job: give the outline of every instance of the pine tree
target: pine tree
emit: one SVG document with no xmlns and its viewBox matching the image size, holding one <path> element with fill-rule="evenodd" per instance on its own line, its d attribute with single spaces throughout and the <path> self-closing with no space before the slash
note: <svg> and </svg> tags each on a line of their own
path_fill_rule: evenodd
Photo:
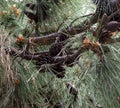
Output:
<svg viewBox="0 0 120 108">
<path fill-rule="evenodd" d="M 120 32 L 119 34 L 120 26 L 120 4 L 119 0 L 86 0 L 82 1 L 78 0 L 19 0 L 19 2 L 14 0 L 0 0 L 0 25 L 1 23 L 0 32 L 0 108 L 119 108 L 120 106 L 120 60 L 120 51 L 119 47 L 120 43 Z"/>
</svg>

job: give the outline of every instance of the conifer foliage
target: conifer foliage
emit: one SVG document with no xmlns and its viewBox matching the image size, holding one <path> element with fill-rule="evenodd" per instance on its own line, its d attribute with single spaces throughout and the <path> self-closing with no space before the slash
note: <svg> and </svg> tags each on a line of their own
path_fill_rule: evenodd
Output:
<svg viewBox="0 0 120 108">
<path fill-rule="evenodd" d="M 119 108 L 120 106 L 120 47 L 119 49 L 120 41 L 120 4 L 119 0 L 86 0 L 84 1 L 76 0 L 11 0 L 0 0 L 0 25 L 1 23 L 0 32 L 0 108 Z"/>
</svg>

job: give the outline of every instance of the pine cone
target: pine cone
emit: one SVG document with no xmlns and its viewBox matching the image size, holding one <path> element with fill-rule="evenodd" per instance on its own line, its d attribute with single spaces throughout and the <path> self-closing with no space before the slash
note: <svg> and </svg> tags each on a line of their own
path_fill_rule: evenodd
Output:
<svg viewBox="0 0 120 108">
<path fill-rule="evenodd" d="M 117 31 L 120 26 L 120 22 L 114 21 L 110 21 L 105 27 L 106 30 L 112 32 L 113 32 Z"/>
<path fill-rule="evenodd" d="M 51 56 L 47 55 L 41 55 L 37 61 L 36 60 L 36 65 L 39 65 L 40 66 L 44 64 L 49 64 L 53 63 L 54 60 Z"/>
<path fill-rule="evenodd" d="M 68 37 L 66 34 L 60 34 L 59 39 L 59 41 L 63 41 L 69 38 Z"/>
<path fill-rule="evenodd" d="M 59 43 L 53 43 L 49 49 L 50 56 L 54 57 L 55 56 L 60 53 L 61 50 L 63 46 L 62 43 L 58 42 Z"/>
<path fill-rule="evenodd" d="M 49 55 L 41 55 L 37 61 L 35 63 L 37 69 L 40 69 L 41 67 L 41 65 L 46 64 L 53 64 L 54 63 L 54 59 Z M 51 65 L 51 69 L 54 74 L 57 76 L 55 77 L 62 78 L 65 76 L 65 68 L 61 65 L 63 64 L 59 63 L 57 64 Z"/>
</svg>

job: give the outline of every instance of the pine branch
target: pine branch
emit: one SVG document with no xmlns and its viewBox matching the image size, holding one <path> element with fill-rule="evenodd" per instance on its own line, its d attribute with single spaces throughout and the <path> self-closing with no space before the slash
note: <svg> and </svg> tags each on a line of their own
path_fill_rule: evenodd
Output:
<svg viewBox="0 0 120 108">
<path fill-rule="evenodd" d="M 58 37 L 60 38 L 60 41 L 63 41 L 69 38 L 69 35 L 73 35 L 71 36 L 78 34 L 85 32 L 85 31 L 90 29 L 92 25 L 95 25 L 93 24 L 97 23 L 98 17 L 98 13 L 96 13 L 92 15 L 89 21 L 87 20 L 84 21 L 80 24 L 76 26 L 71 27 L 71 25 L 64 30 L 50 34 L 48 35 L 35 37 L 31 37 L 30 40 L 33 44 L 34 43 L 41 45 L 48 45 L 54 42 L 57 36 Z M 114 13 L 109 16 L 103 15 L 103 19 L 101 19 L 101 23 L 98 30 L 95 30 L 98 32 L 97 35 L 100 35 L 100 32 L 105 25 L 109 22 L 111 18 L 117 14 L 120 10 L 118 8 L 118 10 L 114 12 Z M 101 25 L 102 23 L 102 27 Z"/>
<path fill-rule="evenodd" d="M 71 54 L 60 56 L 50 57 L 53 58 L 53 61 L 51 62 L 56 63 L 61 62 L 61 63 L 65 62 L 66 65 L 68 65 L 74 62 L 75 59 L 82 53 L 86 51 L 91 50 L 99 56 L 102 56 L 101 53 L 102 55 L 102 52 L 99 45 L 95 43 L 86 43 L 88 44 L 84 44 L 77 50 L 79 51 L 77 51 L 72 54 Z M 40 57 L 44 57 L 42 55 L 48 56 L 49 55 L 49 51 L 36 53 L 31 53 L 27 51 L 15 50 L 17 49 L 12 48 L 10 49 L 8 49 L 10 50 L 6 52 L 8 53 L 12 56 L 20 57 L 27 60 L 38 60 L 43 59 Z"/>
</svg>

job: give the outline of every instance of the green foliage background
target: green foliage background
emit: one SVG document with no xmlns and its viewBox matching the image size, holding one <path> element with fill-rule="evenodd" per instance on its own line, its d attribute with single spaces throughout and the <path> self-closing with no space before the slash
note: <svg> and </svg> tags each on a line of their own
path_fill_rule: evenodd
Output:
<svg viewBox="0 0 120 108">
<path fill-rule="evenodd" d="M 21 11 L 21 15 L 18 17 L 13 13 L 11 13 L 10 6 L 14 5 L 22 11 L 25 7 L 25 3 L 32 2 L 37 2 L 34 0 L 25 0 L 17 2 L 10 0 L 4 1 L 6 0 L 0 0 L 0 11 L 2 12 L 3 10 L 7 11 L 7 15 L 4 17 L 0 16 L 0 24 L 1 22 L 0 31 L 0 107 L 3 108 L 54 108 L 55 103 L 61 103 L 63 106 L 63 108 L 67 108 L 72 102 L 72 108 L 119 108 L 120 106 L 118 99 L 120 96 L 120 51 L 119 47 L 120 43 L 105 45 L 110 48 L 110 52 L 104 54 L 105 60 L 105 64 L 101 63 L 98 58 L 94 53 L 90 51 L 86 52 L 81 55 L 82 56 L 79 61 L 79 65 L 77 64 L 73 67 L 67 68 L 65 77 L 62 79 L 57 79 L 50 69 L 49 72 L 39 73 L 32 61 L 27 61 L 20 58 L 11 57 L 5 54 L 5 48 L 16 47 L 14 43 L 16 37 L 20 34 L 24 35 L 25 37 L 34 36 L 35 30 L 34 32 L 34 27 L 35 27 L 34 23 L 28 23 L 28 18 Z M 42 35 L 46 32 L 52 31 L 50 33 L 60 30 L 65 28 L 70 25 L 70 24 L 74 19 L 87 14 L 95 12 L 95 7 L 90 0 L 61 0 L 59 5 L 57 5 L 50 0 L 43 1 L 51 7 L 49 11 L 50 17 L 49 19 L 40 23 L 39 26 L 40 35 Z M 76 102 L 73 102 L 73 95 L 69 94 L 67 89 L 65 85 L 66 81 L 74 84 L 78 91 L 78 98 Z M 81 43 L 81 34 L 79 34 L 69 40 L 73 42 L 73 48 L 78 48 Z M 49 46 L 38 46 L 37 49 L 38 51 L 42 51 L 49 48 Z M 72 25 L 77 25 L 87 18 L 80 18 Z M 85 35 L 91 38 L 91 33 L 88 31 Z M 17 86 L 13 82 L 19 80 L 19 84 Z M 47 99 L 49 96 L 49 102 Z M 59 27 L 60 23 L 62 25 Z"/>
</svg>

